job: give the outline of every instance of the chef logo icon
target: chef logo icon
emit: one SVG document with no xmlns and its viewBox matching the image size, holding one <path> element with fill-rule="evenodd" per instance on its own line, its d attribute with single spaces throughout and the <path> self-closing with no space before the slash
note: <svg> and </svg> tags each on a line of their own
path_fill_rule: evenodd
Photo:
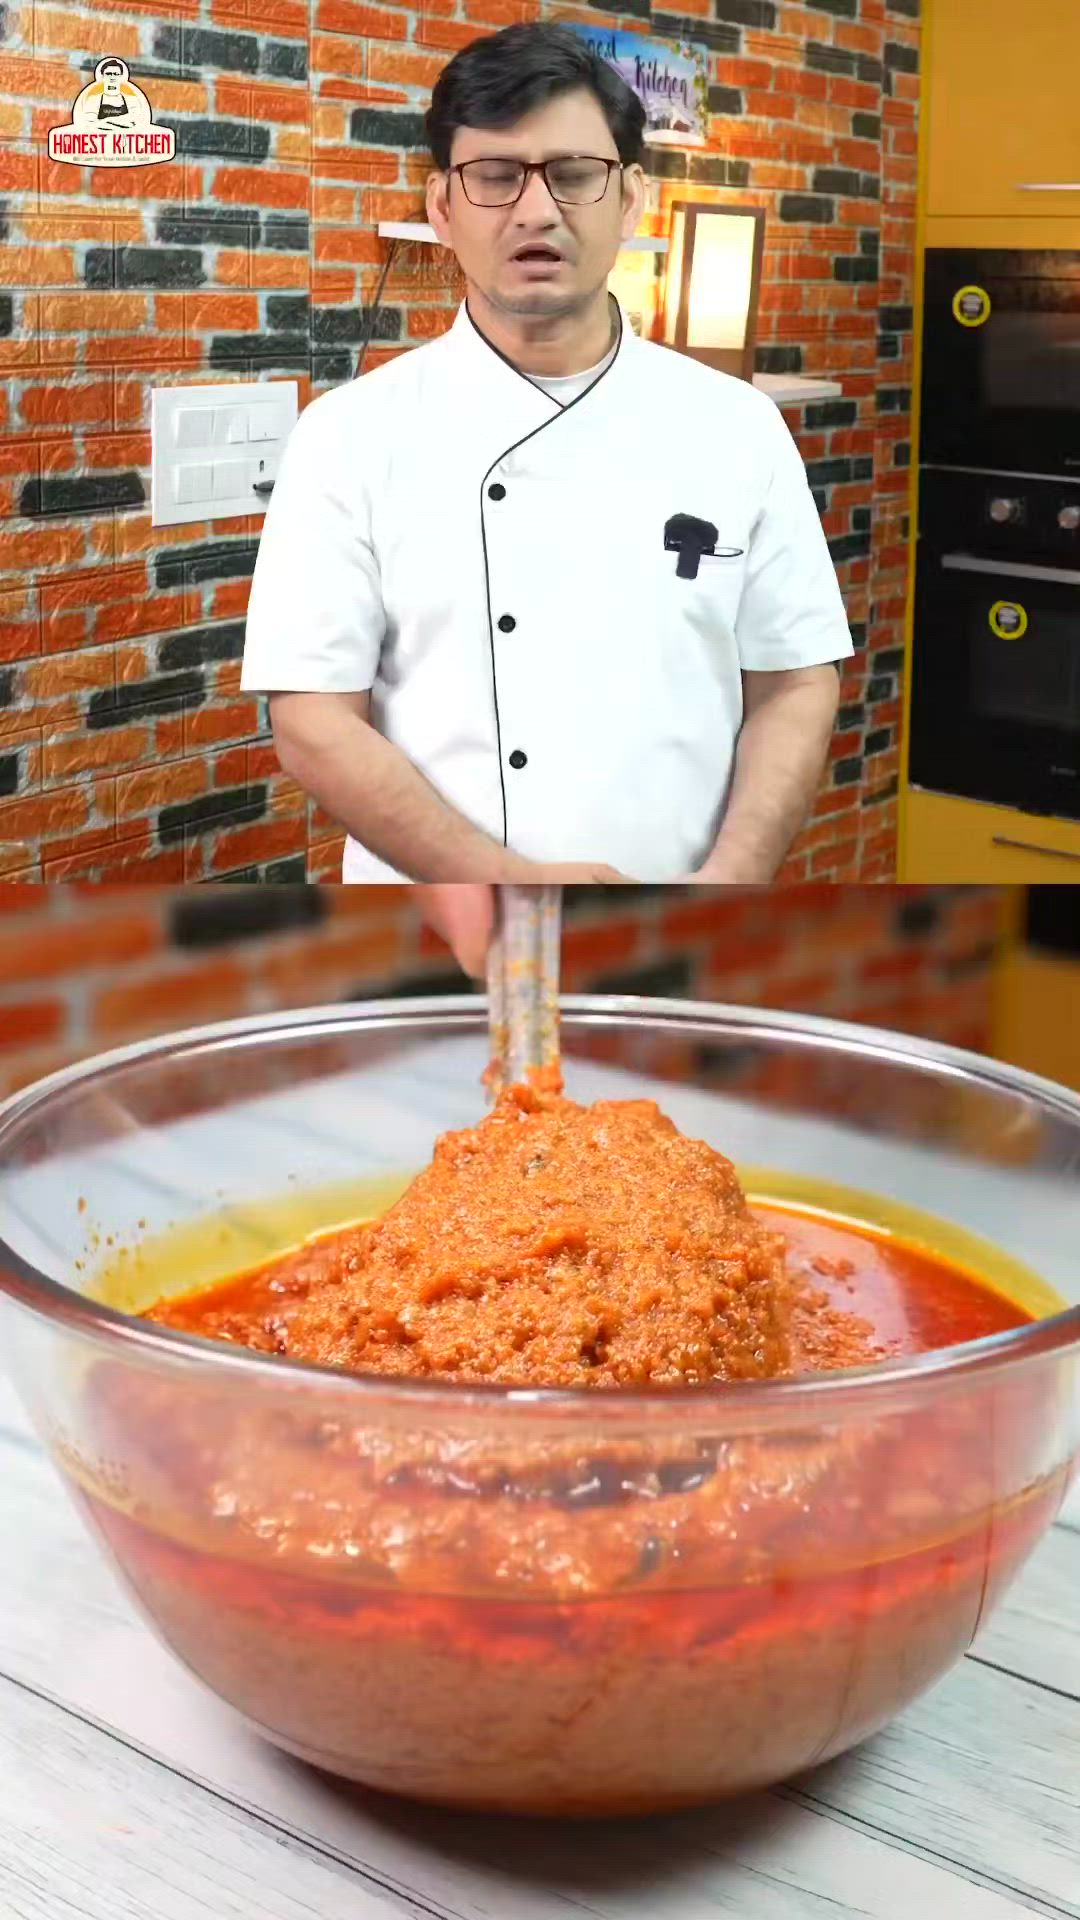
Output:
<svg viewBox="0 0 1080 1920">
<path fill-rule="evenodd" d="M 173 159 L 176 139 L 174 129 L 155 125 L 148 96 L 131 80 L 127 63 L 114 55 L 97 62 L 94 80 L 83 88 L 75 100 L 69 124 L 51 129 L 48 139 L 49 159 L 81 166 L 140 166 Z"/>
</svg>

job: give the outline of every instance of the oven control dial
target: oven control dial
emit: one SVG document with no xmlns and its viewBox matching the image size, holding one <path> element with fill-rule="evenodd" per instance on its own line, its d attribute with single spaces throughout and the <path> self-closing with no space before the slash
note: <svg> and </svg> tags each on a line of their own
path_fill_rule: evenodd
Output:
<svg viewBox="0 0 1080 1920">
<path fill-rule="evenodd" d="M 1058 525 L 1063 531 L 1074 532 L 1080 529 L 1080 504 L 1067 504 L 1060 509 L 1058 516 Z"/>
<path fill-rule="evenodd" d="M 990 501 L 989 510 L 991 520 L 1000 525 L 1015 524 L 1022 519 L 1022 503 L 1018 498 L 996 497 Z"/>
</svg>

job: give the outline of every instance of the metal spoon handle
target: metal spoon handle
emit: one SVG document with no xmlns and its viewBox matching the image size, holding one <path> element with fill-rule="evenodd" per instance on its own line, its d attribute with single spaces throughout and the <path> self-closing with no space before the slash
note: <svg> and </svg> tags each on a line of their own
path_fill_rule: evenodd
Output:
<svg viewBox="0 0 1080 1920">
<path fill-rule="evenodd" d="M 561 924 L 561 888 L 557 886 L 509 886 L 496 889 L 496 926 L 489 950 L 487 977 L 492 1062 L 486 1079 L 493 1094 L 526 1077 L 529 1069 L 557 1065 L 559 1058 L 559 959 Z"/>
</svg>

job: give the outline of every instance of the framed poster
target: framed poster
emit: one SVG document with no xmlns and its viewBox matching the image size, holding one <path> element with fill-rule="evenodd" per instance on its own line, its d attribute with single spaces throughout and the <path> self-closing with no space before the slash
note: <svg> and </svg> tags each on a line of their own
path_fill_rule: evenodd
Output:
<svg viewBox="0 0 1080 1920">
<path fill-rule="evenodd" d="M 642 100 L 646 114 L 645 142 L 653 146 L 704 147 L 707 143 L 708 99 L 708 49 L 691 44 L 672 43 L 622 30 L 573 24 L 573 29 L 602 58 L 613 67 Z"/>
</svg>

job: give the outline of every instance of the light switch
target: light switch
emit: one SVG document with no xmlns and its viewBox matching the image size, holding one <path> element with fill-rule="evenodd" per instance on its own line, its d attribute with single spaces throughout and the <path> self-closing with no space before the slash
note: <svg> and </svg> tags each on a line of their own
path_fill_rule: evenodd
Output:
<svg viewBox="0 0 1080 1920">
<path fill-rule="evenodd" d="M 181 408 L 174 417 L 174 444 L 179 448 L 196 448 L 207 447 L 212 444 L 213 416 L 210 408 Z"/>
<path fill-rule="evenodd" d="M 250 484 L 248 476 L 251 464 L 249 461 L 227 460 L 218 459 L 211 468 L 212 480 L 212 496 L 217 499 L 230 497 L 243 493 Z"/>
<path fill-rule="evenodd" d="M 245 443 L 247 438 L 245 419 L 245 410 L 241 407 L 236 407 L 226 410 L 226 422 L 225 443 L 231 445 Z"/>
<path fill-rule="evenodd" d="M 190 463 L 176 469 L 174 475 L 174 497 L 177 504 L 193 504 L 206 498 L 210 491 L 212 469 L 209 463 Z"/>
<path fill-rule="evenodd" d="M 249 408 L 247 419 L 247 436 L 250 442 L 263 442 L 283 437 L 285 429 L 280 410 L 274 406 L 266 404 L 260 404 Z"/>
</svg>

